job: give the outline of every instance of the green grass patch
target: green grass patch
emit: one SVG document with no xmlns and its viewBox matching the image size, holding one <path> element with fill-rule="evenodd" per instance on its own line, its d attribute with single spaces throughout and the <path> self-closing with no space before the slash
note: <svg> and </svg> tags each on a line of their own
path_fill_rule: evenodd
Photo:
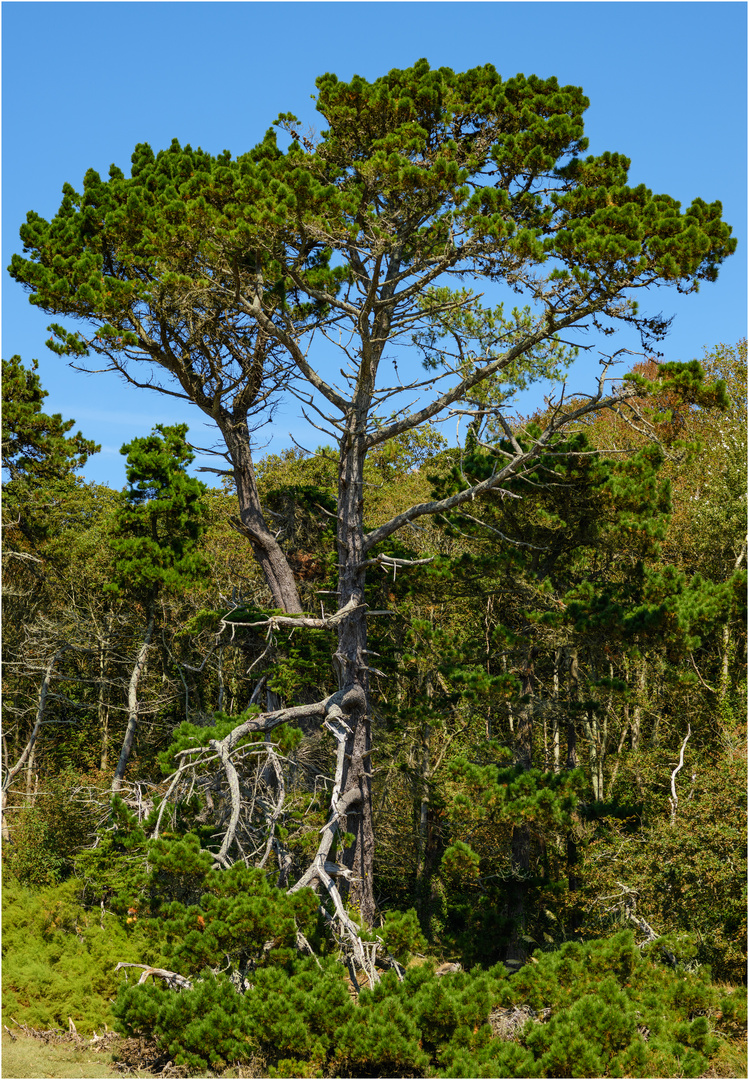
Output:
<svg viewBox="0 0 749 1080">
<path fill-rule="evenodd" d="M 2 1075 L 4 1079 L 9 1078 L 36 1080 L 40 1078 L 53 1078 L 79 1080 L 121 1078 L 123 1074 L 113 1067 L 112 1052 L 98 1052 L 94 1049 L 63 1042 L 57 1044 L 46 1042 L 22 1033 L 11 1035 L 4 1031 L 2 1039 Z M 128 1075 L 145 1079 L 155 1075 L 146 1071 L 138 1069 Z"/>
</svg>

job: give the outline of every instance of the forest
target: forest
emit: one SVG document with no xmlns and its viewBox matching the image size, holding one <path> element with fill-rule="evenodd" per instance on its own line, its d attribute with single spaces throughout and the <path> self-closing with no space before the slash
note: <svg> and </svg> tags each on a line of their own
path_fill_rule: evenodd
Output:
<svg viewBox="0 0 749 1080">
<path fill-rule="evenodd" d="M 3 359 L 3 1005 L 6 1016 L 29 1028 L 119 1032 L 152 1048 L 151 1066 L 183 1075 L 320 1076 L 740 1076 L 746 1073 L 746 342 L 698 344 L 684 363 L 662 360 L 669 318 L 643 313 L 653 289 L 707 287 L 737 246 L 716 202 L 690 205 L 629 184 L 623 155 L 585 156 L 583 91 L 533 76 L 502 80 L 490 65 L 460 74 L 422 62 L 373 81 L 318 78 L 316 105 L 328 128 L 319 135 L 284 113 L 257 148 L 236 158 L 180 146 L 135 148 L 129 178 L 114 164 L 106 181 L 91 169 L 49 222 L 30 210 L 9 273 L 53 321 L 47 345 L 79 370 L 112 369 L 131 384 L 191 401 L 213 425 L 211 486 L 195 476 L 196 437 L 185 424 L 162 424 L 122 446 L 128 484 L 120 492 L 80 476 L 97 446 L 60 414 L 48 413 L 35 360 Z M 280 403 L 293 399 L 315 441 L 273 454 L 260 450 Z M 567 369 L 586 351 L 599 361 L 591 386 L 568 390 Z M 626 331 L 640 349 L 608 348 L 613 332 Z M 516 399 L 536 387 L 531 412 Z"/>
</svg>

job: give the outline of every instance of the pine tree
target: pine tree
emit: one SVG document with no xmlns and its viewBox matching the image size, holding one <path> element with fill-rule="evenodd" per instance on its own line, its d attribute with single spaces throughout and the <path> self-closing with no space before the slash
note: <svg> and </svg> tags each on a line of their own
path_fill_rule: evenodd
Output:
<svg viewBox="0 0 749 1080">
<path fill-rule="evenodd" d="M 42 405 L 49 392 L 42 389 L 40 379 L 37 373 L 38 361 L 32 360 L 32 369 L 25 368 L 19 355 L 15 355 L 8 361 L 2 360 L 2 463 L 13 481 L 41 482 L 60 479 L 84 466 L 89 456 L 100 451 L 100 447 L 77 432 L 72 436 L 66 435 L 74 425 L 74 420 L 63 421 L 61 414 L 48 415 L 42 412 Z"/>
<path fill-rule="evenodd" d="M 159 364 L 221 428 L 240 497 L 243 529 L 265 573 L 274 605 L 295 616 L 302 610 L 289 561 L 263 517 L 247 447 L 249 412 L 268 405 L 281 375 L 313 410 L 321 407 L 338 443 L 337 510 L 338 610 L 333 623 L 315 618 L 315 628 L 334 629 L 337 690 L 316 704 L 320 721 L 333 711 L 345 742 L 339 798 L 330 813 L 356 838 L 343 854 L 362 915 L 373 920 L 372 729 L 365 593 L 368 568 L 390 556 L 380 547 L 411 522 L 463 505 L 528 469 L 557 433 L 580 416 L 613 406 L 623 412 L 642 388 L 628 383 L 608 395 L 606 367 L 595 392 L 583 405 L 562 401 L 547 428 L 525 449 L 513 445 L 491 476 L 441 500 L 414 504 L 372 529 L 365 522 L 363 492 L 367 455 L 391 440 L 455 410 L 484 411 L 481 387 L 496 374 L 504 378 L 503 408 L 513 388 L 559 372 L 570 355 L 560 340 L 575 328 L 629 326 L 648 343 L 663 338 L 669 320 L 640 314 L 634 296 L 642 289 L 666 284 L 688 292 L 716 278 L 720 264 L 736 248 L 718 204 L 697 198 L 684 212 L 676 200 L 627 183 L 628 159 L 615 153 L 584 157 L 583 113 L 589 103 L 579 88 L 534 76 L 502 79 L 490 64 L 460 74 L 422 61 L 369 82 L 358 76 L 345 83 L 328 73 L 317 80 L 317 106 L 328 128 L 318 141 L 299 139 L 291 113 L 278 118 L 293 141 L 284 154 L 271 133 L 249 154 L 211 156 L 176 143 L 158 155 L 142 143 L 135 151 L 130 179 L 113 165 L 107 182 L 90 169 L 80 194 L 66 183 L 60 213 L 50 222 L 31 212 L 21 232 L 26 256 L 14 255 L 10 271 L 44 310 L 83 320 L 81 333 L 54 323 L 52 345 L 62 354 L 98 353 L 137 384 L 133 369 L 142 361 Z M 345 370 L 340 384 L 329 381 L 312 361 L 308 345 L 315 330 L 340 343 Z M 497 281 L 524 295 L 529 306 L 509 313 L 484 307 L 465 282 Z M 389 374 L 384 357 L 415 344 L 428 374 L 404 362 L 405 382 Z M 392 398 L 403 388 L 423 403 L 391 416 Z M 275 726 L 280 712 L 270 707 L 264 724 Z"/>
<path fill-rule="evenodd" d="M 206 485 L 187 475 L 186 468 L 194 457 L 185 440 L 187 424 L 170 426 L 157 425 L 150 436 L 136 438 L 122 447 L 121 452 L 127 455 L 127 478 L 129 487 L 117 516 L 112 544 L 115 557 L 114 580 L 104 588 L 116 595 L 126 595 L 139 606 L 145 616 L 146 630 L 131 673 L 128 692 L 128 724 L 112 786 L 113 793 L 120 789 L 134 740 L 139 714 L 138 687 L 145 668 L 157 618 L 157 602 L 162 595 L 183 591 L 208 569 L 198 546 L 206 513 L 200 499 Z"/>
</svg>

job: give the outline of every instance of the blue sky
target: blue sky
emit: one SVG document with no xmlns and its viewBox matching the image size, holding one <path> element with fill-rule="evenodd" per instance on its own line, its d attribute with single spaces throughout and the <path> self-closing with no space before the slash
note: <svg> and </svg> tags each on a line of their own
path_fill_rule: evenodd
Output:
<svg viewBox="0 0 749 1080">
<path fill-rule="evenodd" d="M 370 79 L 425 56 L 433 67 L 445 65 L 460 70 L 491 62 L 504 77 L 523 72 L 582 86 L 591 103 L 585 118 L 591 153 L 618 151 L 633 159 L 629 179 L 689 203 L 695 197 L 721 201 L 740 247 L 722 268 L 719 281 L 684 299 L 667 289 L 652 297 L 647 309 L 677 316 L 663 348 L 667 359 L 691 359 L 718 342 L 734 343 L 746 334 L 746 5 L 742 2 L 520 2 L 235 2 L 115 2 L 3 2 L 2 7 L 3 85 L 3 269 L 20 246 L 18 228 L 31 208 L 46 217 L 56 213 L 65 180 L 78 189 L 89 166 L 105 174 L 113 161 L 127 173 L 134 145 L 146 141 L 159 151 L 175 138 L 212 152 L 242 153 L 258 142 L 280 112 L 292 111 L 306 124 L 321 128 L 311 97 L 316 76 L 330 70 L 346 80 L 356 73 Z M 119 488 L 125 483 L 121 444 L 160 423 L 189 422 L 191 439 L 203 446 L 211 441 L 199 410 L 151 392 L 125 387 L 115 375 L 87 376 L 73 371 L 44 346 L 51 317 L 32 308 L 23 290 L 3 272 L 3 357 L 39 358 L 47 410 L 75 418 L 84 435 L 102 444 L 103 451 L 89 462 L 84 476 Z M 271 450 L 290 445 L 289 432 L 311 445 L 291 402 L 276 417 Z M 582 389 L 596 361 L 579 360 L 572 383 Z"/>
</svg>

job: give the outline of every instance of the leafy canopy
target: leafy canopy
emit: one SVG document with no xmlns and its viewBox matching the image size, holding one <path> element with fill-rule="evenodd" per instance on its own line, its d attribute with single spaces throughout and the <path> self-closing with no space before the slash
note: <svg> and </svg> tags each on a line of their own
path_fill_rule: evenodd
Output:
<svg viewBox="0 0 749 1080">
<path fill-rule="evenodd" d="M 146 143 L 135 147 L 130 178 L 113 164 L 107 181 L 89 169 L 80 194 L 66 183 L 59 212 L 50 222 L 31 211 L 21 231 L 25 254 L 13 256 L 9 273 L 30 290 L 32 304 L 95 324 L 94 333 L 74 333 L 54 323 L 51 347 L 63 353 L 101 352 L 122 368 L 135 359 L 156 361 L 181 380 L 184 391 L 209 411 L 231 388 L 215 371 L 201 386 L 199 359 L 217 351 L 240 366 L 244 388 L 259 377 L 251 362 L 264 338 L 290 349 L 304 376 L 316 381 L 301 352 L 292 348 L 306 328 L 352 318 L 390 334 L 400 328 L 391 313 L 401 310 L 401 329 L 442 316 L 450 302 L 438 291 L 424 302 L 424 292 L 446 271 L 500 280 L 544 307 L 546 323 L 531 330 L 537 342 L 582 319 L 625 319 L 647 338 L 663 337 L 668 320 L 639 316 L 632 289 L 670 283 L 686 293 L 716 278 L 720 262 L 736 248 L 718 203 L 697 199 L 685 210 L 670 196 L 627 185 L 628 159 L 617 152 L 584 157 L 583 114 L 589 102 L 579 88 L 524 74 L 503 80 L 491 64 L 460 73 L 419 60 L 411 69 L 395 70 L 371 83 L 356 75 L 348 84 L 327 73 L 317 80 L 317 107 L 328 126 L 317 141 L 299 139 L 291 113 L 277 119 L 294 138 L 286 154 L 279 150 L 272 130 L 255 149 L 233 160 L 228 150 L 215 157 L 176 142 L 156 155 Z M 375 281 L 382 291 L 378 303 L 356 304 Z"/>
</svg>

